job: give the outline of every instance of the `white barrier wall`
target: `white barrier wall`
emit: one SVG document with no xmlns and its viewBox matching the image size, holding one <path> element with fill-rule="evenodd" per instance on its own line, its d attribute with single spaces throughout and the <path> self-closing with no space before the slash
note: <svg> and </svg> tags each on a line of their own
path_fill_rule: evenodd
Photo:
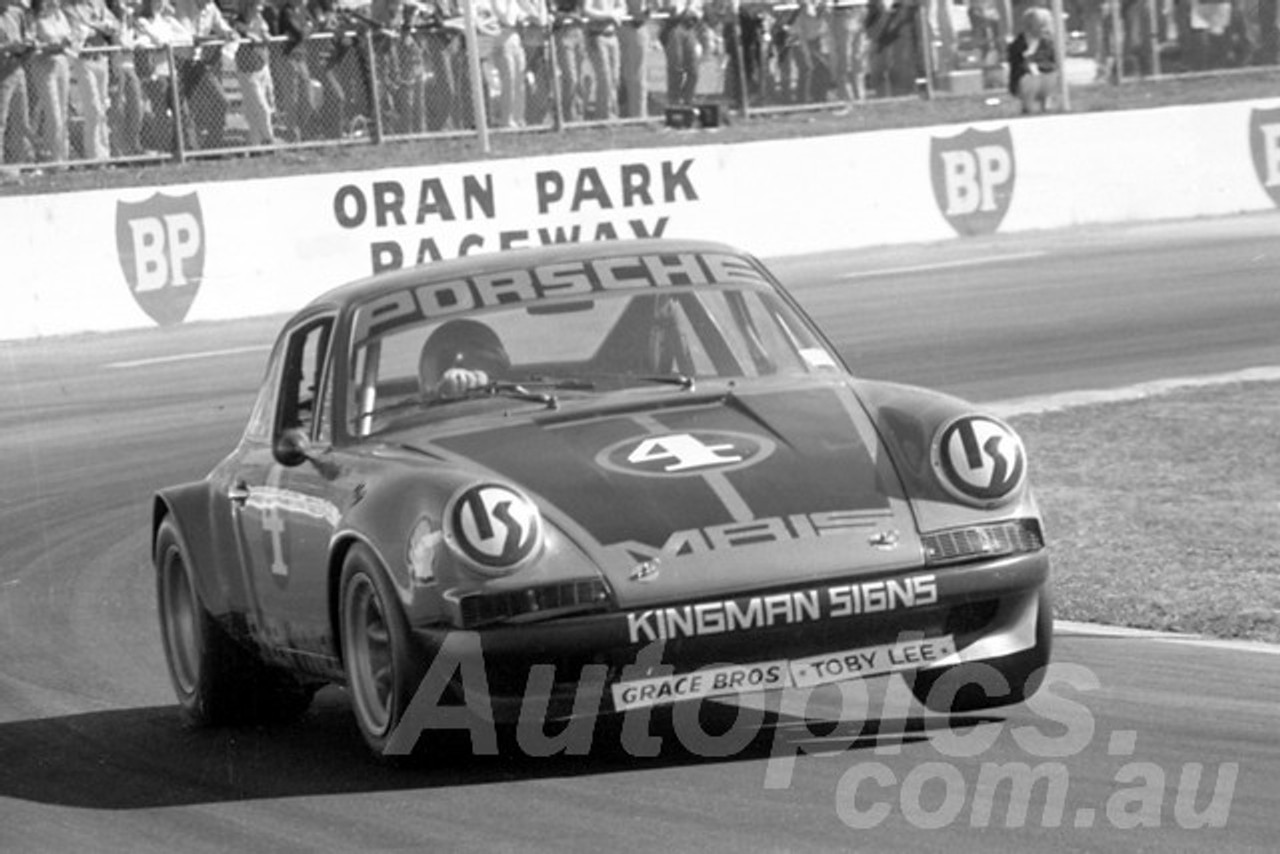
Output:
<svg viewBox="0 0 1280 854">
<path fill-rule="evenodd" d="M 337 284 L 386 268 L 458 255 L 560 241 L 666 236 L 717 238 L 768 256 L 1088 224 L 1219 215 L 1268 209 L 1280 204 L 1280 101 L 1254 101 L 1152 110 L 1047 117 L 773 142 L 619 151 L 249 181 L 0 198 L 0 243 L 4 272 L 0 340 L 249 316 L 290 310 Z"/>
</svg>

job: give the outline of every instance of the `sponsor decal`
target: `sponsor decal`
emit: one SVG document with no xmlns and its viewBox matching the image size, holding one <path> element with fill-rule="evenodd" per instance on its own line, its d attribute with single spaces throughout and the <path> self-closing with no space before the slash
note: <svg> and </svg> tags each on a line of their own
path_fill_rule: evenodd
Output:
<svg viewBox="0 0 1280 854">
<path fill-rule="evenodd" d="M 143 311 L 161 326 L 176 325 L 184 320 L 199 290 L 203 274 L 206 248 L 205 230 L 198 194 L 194 192 L 183 196 L 173 196 L 157 193 L 142 202 L 117 202 L 116 217 L 117 250 L 122 272 L 132 295 Z"/>
<path fill-rule="evenodd" d="M 913 640 L 828 653 L 789 661 L 780 660 L 744 665 L 734 665 L 705 668 L 692 673 L 653 677 L 616 683 L 611 688 L 615 708 L 620 711 L 680 701 L 792 687 L 807 688 L 843 681 L 938 666 L 956 651 L 954 636 Z"/>
<path fill-rule="evenodd" d="M 635 611 L 625 615 L 630 643 L 636 644 L 746 631 L 928 606 L 938 602 L 936 575 L 926 574 L 872 581 L 844 583 L 820 588 Z"/>
<path fill-rule="evenodd" d="M 707 472 L 740 469 L 761 461 L 772 454 L 777 446 L 767 437 L 727 431 L 693 431 L 631 438 L 605 448 L 596 457 L 597 464 L 606 469 L 630 475 L 657 477 L 677 477 L 703 474 Z"/>
<path fill-rule="evenodd" d="M 1007 126 L 998 130 L 986 131 L 970 128 L 955 137 L 931 139 L 930 162 L 933 190 L 939 210 L 961 237 L 996 233 L 1008 210 L 1013 196 L 1016 179 L 1016 163 L 1011 132 Z"/>
<path fill-rule="evenodd" d="M 1255 109 L 1251 112 L 1250 123 L 1250 143 L 1255 170 L 1262 187 L 1271 198 L 1274 204 L 1280 207 L 1280 107 L 1270 109 Z"/>
<path fill-rule="evenodd" d="M 967 415 L 952 420 L 939 429 L 932 447 L 933 464 L 944 487 L 954 496 L 968 502 L 989 505 L 997 504 L 1011 497 L 1022 484 L 1026 475 L 1025 453 L 1021 441 L 1012 429 L 999 420 L 987 416 Z"/>
<path fill-rule="evenodd" d="M 473 565 L 482 572 L 508 573 L 529 560 L 534 554 L 541 542 L 541 517 L 532 501 L 509 487 L 492 483 L 469 486 L 453 498 L 446 510 L 447 527 L 444 538 Z"/>
<path fill-rule="evenodd" d="M 332 206 L 333 219 L 341 228 L 369 235 L 370 273 L 482 252 L 557 244 L 664 236 L 670 219 L 666 212 L 673 206 L 698 202 L 696 157 L 677 160 L 627 162 L 608 168 L 592 166 L 564 169 L 539 169 L 525 175 L 505 175 L 499 183 L 491 172 L 429 176 L 414 183 L 395 179 L 343 184 L 335 191 Z"/>
<path fill-rule="evenodd" d="M 644 561 L 703 555 L 719 550 L 778 543 L 852 533 L 878 524 L 892 514 L 882 510 L 861 511 L 843 510 L 790 515 L 785 517 L 769 517 L 672 532 L 663 544 L 656 546 L 633 540 L 627 540 L 612 544 L 609 548 L 621 550 L 625 556 Z"/>
</svg>

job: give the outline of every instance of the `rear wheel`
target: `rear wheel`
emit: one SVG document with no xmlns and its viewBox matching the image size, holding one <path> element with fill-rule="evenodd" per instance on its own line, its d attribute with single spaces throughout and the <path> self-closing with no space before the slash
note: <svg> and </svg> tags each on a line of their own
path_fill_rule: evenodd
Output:
<svg viewBox="0 0 1280 854">
<path fill-rule="evenodd" d="M 345 558 L 340 585 L 340 621 L 343 661 L 357 725 L 366 742 L 378 757 L 383 757 L 386 747 L 419 685 L 424 670 L 416 657 L 405 617 L 398 598 L 377 558 L 365 545 L 355 545 Z"/>
<path fill-rule="evenodd" d="M 943 713 L 962 713 L 1016 704 L 1033 695 L 1040 687 L 1049 661 L 1052 642 L 1052 605 L 1048 593 L 1041 593 L 1038 604 L 1035 646 L 1004 657 L 917 672 L 912 685 L 913 695 L 930 710 Z"/>
<path fill-rule="evenodd" d="M 200 599 L 191 562 L 173 519 L 165 518 L 157 532 L 154 559 L 157 576 L 157 598 L 162 639 L 172 683 L 184 716 L 190 723 L 201 726 L 284 721 L 298 717 L 308 708 L 316 688 L 300 683 L 288 673 L 264 665 L 254 654 L 230 637 L 208 612 Z"/>
</svg>

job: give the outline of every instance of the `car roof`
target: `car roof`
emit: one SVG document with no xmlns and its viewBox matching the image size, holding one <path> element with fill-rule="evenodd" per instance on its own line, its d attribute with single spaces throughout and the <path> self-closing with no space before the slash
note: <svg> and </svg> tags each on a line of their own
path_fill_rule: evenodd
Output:
<svg viewBox="0 0 1280 854">
<path fill-rule="evenodd" d="M 306 308 L 322 305 L 347 305 L 408 287 L 473 275 L 479 275 L 517 268 L 645 253 L 711 252 L 744 255 L 742 250 L 716 241 L 684 239 L 646 238 L 585 243 L 569 243 L 525 249 L 516 249 L 432 262 L 426 264 L 384 272 L 350 282 L 332 289 L 312 300 Z"/>
</svg>

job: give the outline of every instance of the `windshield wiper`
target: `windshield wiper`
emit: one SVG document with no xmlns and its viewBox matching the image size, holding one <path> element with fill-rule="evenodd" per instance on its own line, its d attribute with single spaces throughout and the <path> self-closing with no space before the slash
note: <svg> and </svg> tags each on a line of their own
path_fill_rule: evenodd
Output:
<svg viewBox="0 0 1280 854">
<path fill-rule="evenodd" d="M 530 390 L 520 383 L 505 381 L 493 381 L 488 384 L 465 390 L 453 395 L 434 397 L 424 402 L 428 406 L 436 406 L 497 396 L 543 404 L 549 409 L 559 409 L 558 399 L 552 394 Z"/>
<path fill-rule="evenodd" d="M 360 412 L 358 418 L 365 418 L 384 415 L 393 412 L 413 407 L 425 406 L 428 402 L 415 395 L 382 406 Z"/>
<path fill-rule="evenodd" d="M 664 374 L 662 375 L 647 375 L 635 377 L 635 379 L 646 382 L 661 384 L 677 385 L 687 391 L 692 391 L 695 387 L 695 382 L 694 378 L 684 374 Z"/>
</svg>

